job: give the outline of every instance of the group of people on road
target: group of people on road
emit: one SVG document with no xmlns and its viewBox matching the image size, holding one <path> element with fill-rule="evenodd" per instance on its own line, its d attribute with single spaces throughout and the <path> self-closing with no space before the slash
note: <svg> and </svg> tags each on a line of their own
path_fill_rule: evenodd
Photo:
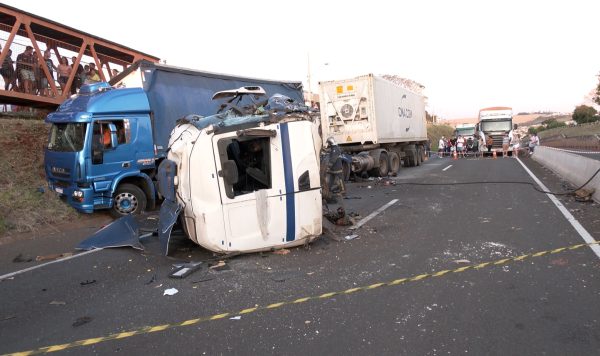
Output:
<svg viewBox="0 0 600 356">
<path fill-rule="evenodd" d="M 52 54 L 50 49 L 45 50 L 43 54 L 43 62 L 39 61 L 38 56 L 34 51 L 32 46 L 26 46 L 25 50 L 16 57 L 16 62 L 12 58 L 13 51 L 9 48 L 0 68 L 0 74 L 4 81 L 4 90 L 8 91 L 11 90 L 33 95 L 52 96 L 52 90 L 48 78 L 57 82 L 62 93 L 69 89 L 71 94 L 76 94 L 82 85 L 101 81 L 100 72 L 95 68 L 95 62 L 83 65 L 80 61 L 76 67 L 77 57 L 73 56 L 70 63 L 67 57 L 63 56 L 59 58 L 59 63 L 56 65 L 52 59 Z M 70 88 L 67 88 L 68 80 L 75 71 Z M 118 71 L 114 68 L 111 73 L 111 77 L 118 75 Z"/>
<path fill-rule="evenodd" d="M 471 137 L 466 138 L 461 135 L 457 135 L 459 136 L 448 139 L 444 136 L 439 139 L 438 146 L 438 156 L 440 157 L 453 155 L 455 151 L 457 155 L 464 158 L 466 154 L 473 154 L 478 155 L 480 146 L 478 141 Z"/>
<path fill-rule="evenodd" d="M 478 131 L 474 137 L 469 137 L 466 139 L 461 135 L 448 139 L 444 135 L 439 139 L 438 146 L 438 157 L 450 156 L 455 154 L 459 157 L 465 157 L 465 154 L 473 154 L 477 157 L 480 154 L 486 153 L 490 156 L 493 152 L 494 139 L 491 135 L 487 135 L 482 131 Z M 512 147 L 513 157 L 518 157 L 522 149 L 521 142 L 521 138 L 517 131 L 517 125 L 515 124 L 513 130 L 501 136 L 502 140 L 502 157 L 508 157 L 509 148 Z M 527 145 L 530 155 L 534 152 L 535 147 L 541 143 L 536 133 L 529 135 L 529 141 Z"/>
</svg>

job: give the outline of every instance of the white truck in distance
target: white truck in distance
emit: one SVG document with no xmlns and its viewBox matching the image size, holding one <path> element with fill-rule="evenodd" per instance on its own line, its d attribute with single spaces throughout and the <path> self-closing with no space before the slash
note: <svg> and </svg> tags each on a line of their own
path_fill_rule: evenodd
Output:
<svg viewBox="0 0 600 356">
<path fill-rule="evenodd" d="M 345 153 L 352 154 L 352 171 L 358 173 L 368 172 L 372 175 L 383 176 L 397 173 L 403 160 L 405 166 L 418 166 L 425 158 L 427 137 L 426 126 L 425 101 L 423 96 L 393 83 L 381 77 L 370 74 L 350 79 L 320 82 L 320 101 L 322 134 L 324 139 L 333 137 Z"/>
<path fill-rule="evenodd" d="M 492 152 L 502 152 L 502 141 L 504 136 L 509 134 L 512 129 L 512 108 L 508 107 L 490 107 L 479 110 L 479 117 L 478 130 L 482 131 L 485 135 L 486 139 L 490 136 L 493 138 Z M 509 151 L 512 151 L 512 147 L 509 147 Z"/>
<path fill-rule="evenodd" d="M 474 139 L 475 137 L 476 125 L 474 124 L 457 124 L 455 130 L 455 136 L 458 137 L 459 135 L 468 140 L 469 138 Z"/>
</svg>

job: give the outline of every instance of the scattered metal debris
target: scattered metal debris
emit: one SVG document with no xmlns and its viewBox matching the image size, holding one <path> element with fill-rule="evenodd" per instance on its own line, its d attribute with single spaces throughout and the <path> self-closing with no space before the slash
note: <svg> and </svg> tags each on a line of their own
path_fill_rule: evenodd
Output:
<svg viewBox="0 0 600 356">
<path fill-rule="evenodd" d="M 105 226 L 83 241 L 75 249 L 83 250 L 87 250 L 118 247 L 130 247 L 141 250 L 145 250 L 139 241 L 139 228 L 133 216 L 131 215 L 127 215 Z"/>
<path fill-rule="evenodd" d="M 80 285 L 83 286 L 93 284 L 97 282 L 95 279 L 93 280 L 87 280 L 83 282 L 80 282 Z"/>
<path fill-rule="evenodd" d="M 201 268 L 203 263 L 202 261 L 198 262 L 194 262 L 174 264 L 173 266 L 177 268 L 167 276 L 171 278 L 182 279 L 188 276 Z"/>
</svg>

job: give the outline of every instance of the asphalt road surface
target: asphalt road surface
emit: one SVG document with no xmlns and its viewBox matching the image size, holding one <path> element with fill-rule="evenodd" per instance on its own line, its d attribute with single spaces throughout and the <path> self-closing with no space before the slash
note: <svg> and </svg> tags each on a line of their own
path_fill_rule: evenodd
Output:
<svg viewBox="0 0 600 356">
<path fill-rule="evenodd" d="M 375 180 L 349 184 L 345 210 L 359 214 L 360 220 L 388 203 L 388 207 L 354 232 L 338 231 L 340 237 L 353 233 L 359 237 L 343 243 L 324 236 L 306 248 L 294 248 L 287 254 L 261 253 L 230 258 L 220 270 L 204 268 L 181 280 L 166 277 L 178 260 L 208 260 L 213 255 L 190 243 L 179 242 L 173 258 L 159 256 L 158 243 L 149 237 L 144 252 L 126 248 L 98 251 L 17 274 L 0 282 L 0 353 L 48 350 L 73 355 L 102 354 L 150 355 L 253 354 L 380 354 L 403 355 L 481 354 L 504 355 L 544 354 L 551 355 L 587 355 L 600 353 L 600 259 L 546 194 L 540 193 L 524 182 L 534 182 L 517 159 L 468 159 L 432 158 L 420 167 L 402 169 L 399 176 L 386 183 Z M 82 228 L 72 231 L 5 243 L 0 250 L 0 275 L 39 265 L 44 262 L 11 262 L 19 253 L 21 260 L 43 253 L 69 252 L 92 228 Z M 566 195 L 559 199 L 594 239 L 600 237 L 599 205 L 576 202 Z M 552 190 L 567 190 L 565 183 L 526 157 L 522 161 Z M 169 287 L 179 290 L 174 296 L 163 295 Z M 413 185 L 409 183 L 446 183 L 450 185 Z"/>
</svg>

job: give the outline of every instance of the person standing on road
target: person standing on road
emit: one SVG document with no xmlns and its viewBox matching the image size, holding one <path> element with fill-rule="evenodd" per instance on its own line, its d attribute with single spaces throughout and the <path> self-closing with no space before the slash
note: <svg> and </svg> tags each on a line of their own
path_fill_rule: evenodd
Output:
<svg viewBox="0 0 600 356">
<path fill-rule="evenodd" d="M 491 152 L 493 144 L 493 139 L 490 134 L 487 138 L 486 141 L 487 151 L 490 155 L 491 153 Z"/>
<path fill-rule="evenodd" d="M 537 135 L 537 133 L 535 133 L 531 135 L 529 145 L 530 154 L 533 154 L 534 152 L 535 146 L 539 145 L 539 139 Z"/>
<path fill-rule="evenodd" d="M 443 136 L 439 139 L 438 146 L 438 157 L 440 157 L 440 158 L 444 156 L 445 144 L 445 137 Z"/>
<path fill-rule="evenodd" d="M 456 141 L 456 145 L 457 155 L 461 155 L 464 159 L 465 156 L 464 151 L 465 141 L 461 134 L 459 135 Z"/>
<path fill-rule="evenodd" d="M 507 157 L 508 155 L 508 150 L 510 142 L 510 139 L 508 134 L 504 134 L 502 140 L 502 148 L 503 158 Z"/>
</svg>

